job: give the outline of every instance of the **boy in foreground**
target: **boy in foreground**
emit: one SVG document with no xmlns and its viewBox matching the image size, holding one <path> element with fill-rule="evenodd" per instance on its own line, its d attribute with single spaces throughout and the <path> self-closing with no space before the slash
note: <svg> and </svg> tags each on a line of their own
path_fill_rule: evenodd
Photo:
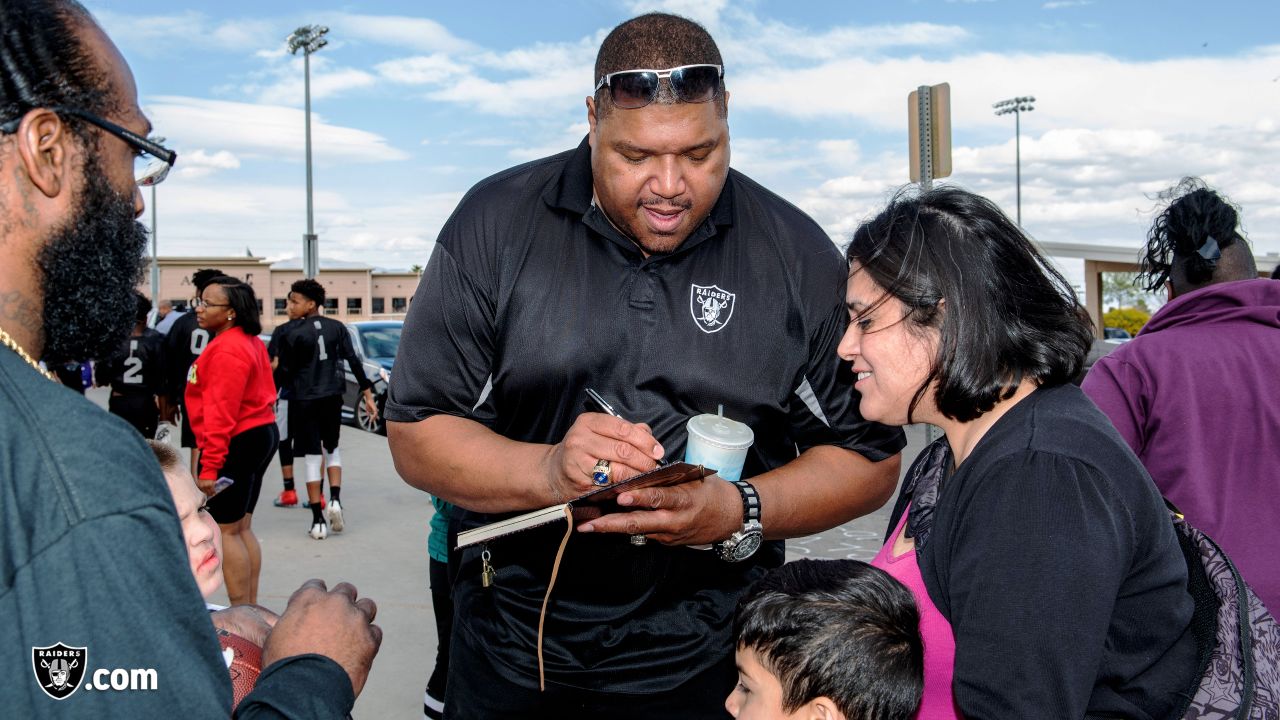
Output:
<svg viewBox="0 0 1280 720">
<path fill-rule="evenodd" d="M 881 570 L 854 560 L 817 561 L 801 560 L 775 568 L 750 587 L 738 605 L 734 625 L 739 682 L 724 704 L 733 717 L 742 720 L 909 720 L 916 710 L 923 690 L 923 651 L 917 609 L 909 590 Z"/>
</svg>

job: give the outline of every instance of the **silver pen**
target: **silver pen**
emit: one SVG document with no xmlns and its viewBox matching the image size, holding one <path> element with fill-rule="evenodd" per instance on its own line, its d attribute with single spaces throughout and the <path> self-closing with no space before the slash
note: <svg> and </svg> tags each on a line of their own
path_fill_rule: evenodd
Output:
<svg viewBox="0 0 1280 720">
<path fill-rule="evenodd" d="M 624 420 L 604 398 L 597 392 L 593 389 L 588 387 L 585 391 L 591 400 L 597 404 L 603 411 L 612 416 Z M 630 541 L 633 546 L 644 546 L 647 542 L 648 538 L 642 534 L 630 536 Z M 593 482 L 598 485 L 607 485 L 609 481 L 607 474 L 605 474 L 601 483 L 599 477 L 593 476 Z M 666 464 L 659 460 L 659 465 Z M 607 463 L 603 459 L 600 463 Z"/>
<path fill-rule="evenodd" d="M 588 387 L 585 391 L 592 401 L 599 405 L 603 411 L 612 416 L 623 419 L 614 409 L 600 394 L 593 389 Z"/>
<path fill-rule="evenodd" d="M 614 410 L 614 409 L 600 394 L 593 389 L 588 387 L 585 391 L 589 398 L 600 407 L 603 411 L 612 416 L 623 420 L 627 420 Z M 659 459 L 657 462 L 659 466 L 667 464 L 665 459 Z"/>
</svg>

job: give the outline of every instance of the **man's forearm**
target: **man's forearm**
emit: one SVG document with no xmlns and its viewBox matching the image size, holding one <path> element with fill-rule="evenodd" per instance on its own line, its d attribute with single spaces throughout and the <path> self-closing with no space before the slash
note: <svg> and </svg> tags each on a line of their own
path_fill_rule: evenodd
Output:
<svg viewBox="0 0 1280 720">
<path fill-rule="evenodd" d="M 453 504 L 479 512 L 510 512 L 545 507 L 568 499 L 555 496 L 547 479 L 546 463 L 551 446 L 519 442 L 505 438 L 473 420 L 445 415 L 437 415 L 418 422 L 388 422 L 388 439 L 396 469 L 405 482 Z"/>
<path fill-rule="evenodd" d="M 830 529 L 882 507 L 892 495 L 899 478 L 901 455 L 897 454 L 879 462 L 872 462 L 858 453 L 834 446 L 820 446 L 808 449 L 794 460 L 775 470 L 752 479 L 761 497 L 761 519 L 767 539 L 778 539 L 803 536 Z"/>
</svg>

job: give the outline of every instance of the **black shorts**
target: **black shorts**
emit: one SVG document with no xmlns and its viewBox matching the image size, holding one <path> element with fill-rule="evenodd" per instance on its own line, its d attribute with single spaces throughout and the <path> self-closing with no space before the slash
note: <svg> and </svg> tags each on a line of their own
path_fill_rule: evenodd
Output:
<svg viewBox="0 0 1280 720">
<path fill-rule="evenodd" d="M 107 404 L 110 412 L 124 419 L 132 425 L 147 439 L 154 439 L 158 422 L 158 411 L 154 395 L 139 393 L 120 393 L 112 391 Z"/>
<path fill-rule="evenodd" d="M 185 448 L 196 448 L 197 444 L 193 429 L 190 424 L 188 414 L 185 405 L 181 405 L 180 410 L 181 446 Z"/>
<path fill-rule="evenodd" d="M 294 458 L 311 455 L 320 455 L 322 445 L 326 452 L 331 452 L 338 447 L 339 433 L 343 400 L 341 394 L 313 400 L 303 400 L 293 399 L 289 400 L 288 423 Z"/>
<path fill-rule="evenodd" d="M 233 479 L 234 483 L 208 501 L 208 510 L 218 524 L 234 523 L 254 511 L 260 492 L 263 478 L 277 447 L 278 433 L 275 423 L 271 422 L 242 432 L 231 438 L 226 458 L 218 476 Z"/>
</svg>

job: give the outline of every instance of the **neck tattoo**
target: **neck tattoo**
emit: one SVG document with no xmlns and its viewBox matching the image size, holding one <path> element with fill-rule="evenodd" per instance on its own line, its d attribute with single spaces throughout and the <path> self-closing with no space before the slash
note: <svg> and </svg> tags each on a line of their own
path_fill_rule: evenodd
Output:
<svg viewBox="0 0 1280 720">
<path fill-rule="evenodd" d="M 42 375 L 55 382 L 60 382 L 54 374 L 40 367 L 39 363 L 29 355 L 21 345 L 16 341 L 0 326 L 0 344 L 17 354 L 18 356 Z"/>
</svg>

